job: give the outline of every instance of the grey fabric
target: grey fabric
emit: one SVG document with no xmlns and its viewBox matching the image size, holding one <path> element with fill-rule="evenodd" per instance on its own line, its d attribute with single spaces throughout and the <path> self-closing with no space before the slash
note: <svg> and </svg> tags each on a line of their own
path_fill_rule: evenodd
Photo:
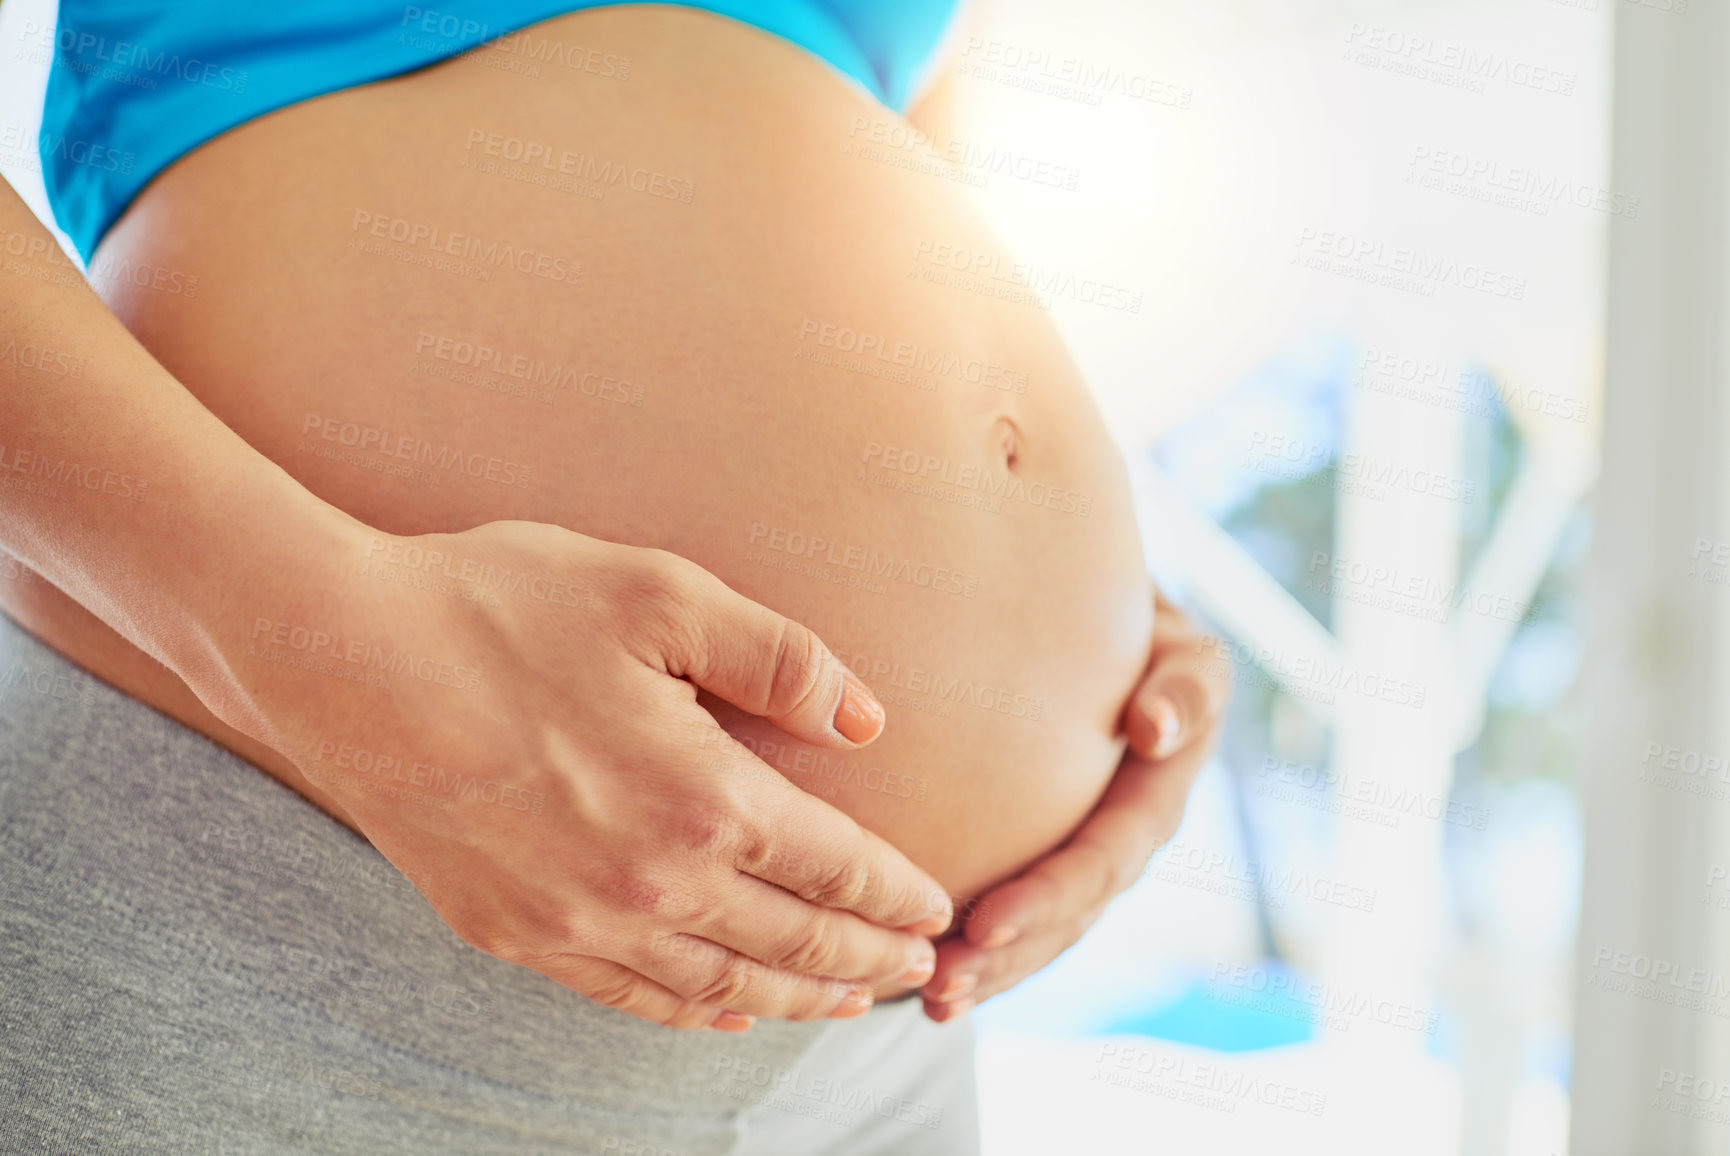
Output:
<svg viewBox="0 0 1730 1156">
<path fill-rule="evenodd" d="M 417 1154 L 569 1153 L 959 1156 L 978 1151 L 971 1026 L 925 1022 L 915 999 L 883 1006 L 857 1021 L 799 1024 L 762 1021 L 746 1035 L 674 1032 L 601 1007 L 536 974 L 476 952 L 451 933 L 415 889 L 365 841 L 239 758 L 81 671 L 0 616 L 0 1150 L 8 1153 Z"/>
</svg>

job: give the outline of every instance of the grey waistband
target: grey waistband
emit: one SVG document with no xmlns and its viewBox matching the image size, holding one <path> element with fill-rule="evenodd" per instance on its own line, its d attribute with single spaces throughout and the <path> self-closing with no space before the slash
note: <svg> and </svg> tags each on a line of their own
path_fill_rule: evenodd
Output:
<svg viewBox="0 0 1730 1156">
<path fill-rule="evenodd" d="M 606 1153 L 635 1154 L 968 1154 L 978 1149 L 970 1025 L 932 1026 L 914 1001 L 882 1007 L 857 1021 L 803 1024 L 762 1021 L 745 1035 L 673 1032 L 601 1007 L 533 973 L 462 944 L 404 877 L 359 837 L 239 758 L 80 670 L 0 616 L 0 1149 L 11 1151 L 227 1153 Z"/>
</svg>

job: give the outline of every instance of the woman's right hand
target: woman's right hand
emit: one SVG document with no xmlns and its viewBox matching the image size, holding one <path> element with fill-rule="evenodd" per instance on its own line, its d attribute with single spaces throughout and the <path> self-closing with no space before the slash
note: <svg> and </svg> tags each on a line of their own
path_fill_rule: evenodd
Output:
<svg viewBox="0 0 1730 1156">
<path fill-rule="evenodd" d="M 877 985 L 917 986 L 931 975 L 934 936 L 950 923 L 951 905 L 938 884 L 875 834 L 795 786 L 727 734 L 696 700 L 699 687 L 814 745 L 850 750 L 877 737 L 882 708 L 809 630 L 739 595 L 698 565 L 663 551 L 622 546 L 535 522 L 493 522 L 462 533 L 396 537 L 356 528 L 351 578 L 335 589 L 260 596 L 245 643 L 228 639 L 230 686 L 242 688 L 219 713 L 284 754 L 409 878 L 460 937 L 484 952 L 530 968 L 598 1002 L 671 1027 L 743 1030 L 754 1016 L 800 1019 L 863 1014 Z"/>
</svg>

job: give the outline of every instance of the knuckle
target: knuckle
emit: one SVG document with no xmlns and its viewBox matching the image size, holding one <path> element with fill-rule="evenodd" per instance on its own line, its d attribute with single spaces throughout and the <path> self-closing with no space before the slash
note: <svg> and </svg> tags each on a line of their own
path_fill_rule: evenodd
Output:
<svg viewBox="0 0 1730 1156">
<path fill-rule="evenodd" d="M 674 918 L 689 912 L 690 898 L 683 889 L 671 885 L 662 877 L 642 864 L 621 862 L 609 865 L 600 871 L 594 883 L 595 889 L 613 910 L 631 915 Z"/>
<path fill-rule="evenodd" d="M 646 982 L 639 977 L 621 969 L 607 969 L 603 974 L 589 980 L 584 986 L 584 994 L 596 1002 L 608 1007 L 625 1012 L 633 1012 L 649 1001 L 651 993 Z"/>
<path fill-rule="evenodd" d="M 744 843 L 747 825 L 739 808 L 729 803 L 697 803 L 671 818 L 667 832 L 668 841 L 681 851 L 707 858 L 725 856 L 728 852 L 736 850 Z"/>
<path fill-rule="evenodd" d="M 620 579 L 620 593 L 633 621 L 656 628 L 661 632 L 685 632 L 691 629 L 693 577 L 694 564 L 670 552 L 656 549 L 645 549 L 623 569 Z"/>
<path fill-rule="evenodd" d="M 708 977 L 700 982 L 696 991 L 689 996 L 694 1002 L 725 1007 L 733 1005 L 743 1000 L 753 989 L 752 969 L 748 959 L 730 950 L 724 958 L 718 961 Z"/>
<path fill-rule="evenodd" d="M 648 547 L 639 557 L 637 566 L 632 571 L 632 590 L 646 599 L 676 598 L 687 588 L 689 563 L 672 552 Z"/>
<path fill-rule="evenodd" d="M 837 863 L 815 864 L 808 878 L 801 883 L 797 894 L 808 902 L 827 908 L 856 909 L 872 896 L 874 890 L 868 870 L 856 860 Z"/>
<path fill-rule="evenodd" d="M 766 713 L 773 717 L 788 715 L 807 702 L 824 696 L 840 673 L 828 671 L 827 650 L 814 633 L 802 625 L 784 618 L 780 623 Z"/>
<path fill-rule="evenodd" d="M 830 975 L 838 969 L 842 958 L 842 940 L 834 918 L 824 912 L 816 910 L 783 943 L 766 962 L 792 972 L 813 975 Z"/>
<path fill-rule="evenodd" d="M 649 952 L 680 968 L 700 974 L 708 974 L 724 963 L 730 950 L 700 936 L 684 932 L 658 932 L 650 939 Z"/>
</svg>

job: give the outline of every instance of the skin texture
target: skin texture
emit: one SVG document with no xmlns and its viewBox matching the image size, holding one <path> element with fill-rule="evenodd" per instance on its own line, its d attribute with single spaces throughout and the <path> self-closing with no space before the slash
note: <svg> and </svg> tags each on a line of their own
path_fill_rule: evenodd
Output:
<svg viewBox="0 0 1730 1156">
<path fill-rule="evenodd" d="M 1040 970 L 1080 938 L 1114 897 L 1133 884 L 1154 852 L 1176 833 L 1192 783 L 1218 742 L 1231 685 L 1203 660 L 1212 642 L 1161 599 L 1149 669 L 1124 713 L 1130 748 L 1097 809 L 1071 838 L 1016 877 L 986 894 L 964 914 L 962 935 L 939 945 L 936 972 L 922 990 L 927 1014 L 940 1023 L 956 1017 Z"/>
<path fill-rule="evenodd" d="M 697 698 L 733 738 L 694 722 L 584 757 L 637 767 L 636 795 L 687 801 L 686 787 L 654 789 L 669 763 L 700 767 L 725 788 L 710 823 L 644 811 L 635 825 L 757 862 L 750 874 L 803 895 L 836 886 L 817 850 L 777 859 L 737 833 L 745 814 L 772 811 L 786 782 L 811 792 L 906 854 L 970 914 L 925 991 L 938 1018 L 966 1005 L 950 981 L 975 973 L 978 998 L 1008 986 L 1067 946 L 1161 839 L 1213 734 L 1220 696 L 1204 689 L 1145 691 L 1176 668 L 1150 663 L 1154 615 L 1120 462 L 1057 335 L 1040 309 L 946 284 L 939 251 L 1009 257 L 947 183 L 856 154 L 862 125 L 894 120 L 802 53 L 754 31 L 692 11 L 624 7 L 571 15 L 535 31 L 632 59 L 628 81 L 557 66 L 526 76 L 506 48 L 280 111 L 216 139 L 156 179 L 105 242 L 99 259 L 197 276 L 196 295 L 122 281 L 103 294 L 128 329 L 209 410 L 312 493 L 365 525 L 324 560 L 344 583 L 340 605 L 293 606 L 226 623 L 214 647 L 241 669 L 250 700 L 227 708 L 45 584 L 5 593 L 7 612 L 98 674 L 239 752 L 366 834 L 414 878 L 429 840 L 443 840 L 427 895 L 469 941 L 591 992 L 657 969 L 660 995 L 619 994 L 606 1002 L 687 1027 L 712 1020 L 715 1005 L 753 1014 L 826 1014 L 849 997 L 833 985 L 790 1006 L 795 978 L 847 954 L 883 993 L 908 964 L 844 929 L 753 955 L 788 969 L 746 984 L 733 960 L 685 951 L 686 973 L 600 937 L 570 953 L 574 911 L 556 927 L 536 926 L 536 868 L 561 851 L 540 832 L 494 868 L 515 893 L 469 892 L 454 848 L 475 836 L 351 789 L 342 749 L 460 748 L 482 726 L 427 686 L 332 698 L 316 676 L 262 658 L 280 623 L 344 620 L 347 638 L 418 614 L 425 640 L 509 635 L 511 660 L 543 674 L 547 692 L 501 695 L 484 708 L 530 736 L 573 713 L 628 741 L 617 678 L 579 677 L 535 648 L 561 639 L 558 613 L 621 623 L 621 645 L 649 669 L 725 693 Z M 775 726 L 772 693 L 737 676 L 748 660 L 706 637 L 694 606 L 722 615 L 708 577 L 816 633 L 887 705 L 883 735 L 859 751 L 816 719 Z M 526 770 L 561 760 L 495 745 L 465 754 L 531 794 L 584 794 L 565 777 Z M 486 612 L 464 563 L 550 576 Z M 655 562 L 646 597 L 636 562 L 597 561 L 589 539 L 669 552 L 697 566 Z M 686 880 L 634 876 L 616 889 L 671 917 Z M 851 331 L 936 368 L 910 371 L 872 355 L 839 365 Z M 1144 747 L 1181 728 L 1188 743 L 1164 762 L 1125 760 L 1125 730 Z M 977 508 L 983 475 L 1047 497 Z M 839 667 L 817 660 L 801 696 L 837 702 Z M 588 538 L 552 541 L 536 529 L 473 530 L 502 519 L 564 527 Z M 470 473 L 402 462 L 426 446 L 435 459 L 461 449 Z M 900 926 L 920 913 L 887 899 L 862 915 Z M 617 829 L 630 791 L 590 805 Z M 985 953 L 992 927 L 1014 922 L 1021 942 Z M 580 178 L 607 162 L 633 171 L 618 185 Z M 480 345 L 500 352 L 482 371 L 463 361 Z M 298 698 L 345 704 L 314 711 L 275 706 Z M 468 272 L 428 264 L 456 250 Z"/>
</svg>

